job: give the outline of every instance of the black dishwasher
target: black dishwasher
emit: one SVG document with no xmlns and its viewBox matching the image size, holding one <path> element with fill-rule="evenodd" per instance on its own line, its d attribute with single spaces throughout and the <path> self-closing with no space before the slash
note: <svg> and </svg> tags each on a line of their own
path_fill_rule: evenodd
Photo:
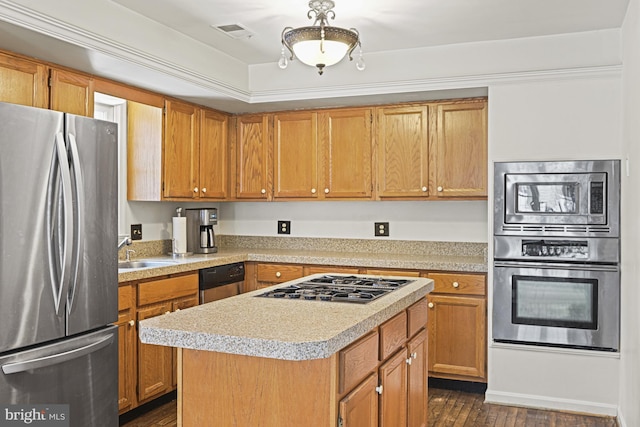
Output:
<svg viewBox="0 0 640 427">
<path fill-rule="evenodd" d="M 243 287 L 245 274 L 244 263 L 241 262 L 202 269 L 199 272 L 199 302 L 202 304 L 237 295 L 243 291 Z"/>
</svg>

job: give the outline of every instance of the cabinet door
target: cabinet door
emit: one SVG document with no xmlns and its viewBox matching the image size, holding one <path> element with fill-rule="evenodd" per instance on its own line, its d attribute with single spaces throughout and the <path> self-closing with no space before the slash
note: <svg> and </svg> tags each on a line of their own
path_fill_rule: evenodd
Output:
<svg viewBox="0 0 640 427">
<path fill-rule="evenodd" d="M 379 427 L 394 427 L 407 425 L 407 353 L 405 348 L 399 351 L 380 367 L 379 373 L 382 390 L 380 396 L 380 412 Z"/>
<path fill-rule="evenodd" d="M 163 153 L 164 157 L 163 166 L 163 197 L 169 199 L 173 198 L 190 199 L 199 197 L 198 178 L 199 126 L 198 109 L 192 105 L 166 100 L 166 107 L 164 146 Z"/>
<path fill-rule="evenodd" d="M 438 105 L 437 110 L 437 137 L 435 146 L 436 156 L 436 196 L 441 197 L 487 197 L 487 116 L 486 101 L 478 102 L 458 103 Z"/>
<path fill-rule="evenodd" d="M 237 175 L 236 180 L 236 197 L 240 199 L 258 199 L 267 200 L 271 199 L 270 173 L 271 169 L 269 124 L 271 117 L 267 115 L 248 115 L 238 117 L 237 124 L 236 151 L 237 155 L 236 164 Z"/>
<path fill-rule="evenodd" d="M 428 187 L 429 183 L 429 138 L 428 113 L 427 106 L 413 106 L 409 107 L 398 107 L 378 108 L 377 113 L 377 161 L 378 165 L 377 180 L 377 198 L 423 198 L 429 195 Z"/>
<path fill-rule="evenodd" d="M 346 109 L 344 110 L 333 110 L 319 113 L 318 119 L 319 133 L 323 154 L 323 182 L 324 186 L 321 190 L 324 198 L 360 198 L 369 199 L 372 195 L 372 135 L 371 131 L 372 109 Z"/>
<path fill-rule="evenodd" d="M 317 113 L 304 111 L 291 113 L 278 114 L 274 116 L 274 198 L 317 198 L 318 176 L 318 166 Z"/>
<path fill-rule="evenodd" d="M 339 416 L 342 421 L 342 427 L 378 427 L 378 395 L 376 391 L 378 380 L 377 374 L 372 374 L 351 392 L 339 402 Z"/>
<path fill-rule="evenodd" d="M 127 101 L 127 199 L 141 201 L 160 201 L 162 194 L 162 160 L 163 108 L 132 101 Z"/>
<path fill-rule="evenodd" d="M 429 369 L 430 375 L 435 377 L 486 381 L 486 302 L 484 298 L 478 297 L 462 297 L 430 294 L 428 298 L 429 304 L 428 327 L 429 333 Z"/>
<path fill-rule="evenodd" d="M 48 90 L 47 83 L 48 71 L 46 66 L 42 64 L 0 53 L 0 102 L 4 102 L 42 108 L 48 108 Z"/>
<path fill-rule="evenodd" d="M 135 305 L 132 298 L 132 289 L 130 285 L 123 286 L 118 289 L 118 305 L 119 309 L 117 325 L 118 327 L 118 379 L 119 388 L 118 399 L 118 405 L 120 414 L 134 408 L 136 402 L 135 393 L 136 385 L 135 354 L 135 348 L 137 339 L 135 317 Z"/>
<path fill-rule="evenodd" d="M 173 375 L 172 348 L 163 346 L 144 344 L 138 340 L 138 398 L 140 402 L 166 393 L 171 390 Z M 138 309 L 137 315 L 138 321 L 162 315 L 170 312 L 172 307 L 170 302 L 146 306 Z"/>
<path fill-rule="evenodd" d="M 89 76 L 56 69 L 51 69 L 50 78 L 50 108 L 54 110 L 82 116 L 93 117 L 94 109 L 94 87 L 93 79 Z"/>
<path fill-rule="evenodd" d="M 199 174 L 200 199 L 213 199 L 218 200 L 227 198 L 228 192 L 228 125 L 228 116 L 218 112 L 205 109 L 201 110 L 200 125 Z"/>
<path fill-rule="evenodd" d="M 410 362 L 408 366 L 408 389 L 407 402 L 408 406 L 407 410 L 408 426 L 413 427 L 427 427 L 428 405 L 428 349 L 427 330 L 424 329 L 407 344 L 408 353 Z"/>
</svg>

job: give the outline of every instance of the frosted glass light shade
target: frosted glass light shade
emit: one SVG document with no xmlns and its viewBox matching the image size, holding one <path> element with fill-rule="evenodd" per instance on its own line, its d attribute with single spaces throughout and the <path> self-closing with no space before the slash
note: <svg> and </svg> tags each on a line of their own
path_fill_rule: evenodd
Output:
<svg viewBox="0 0 640 427">
<path fill-rule="evenodd" d="M 311 66 L 331 66 L 342 60 L 344 56 L 351 52 L 358 42 L 358 36 L 357 32 L 337 27 L 326 26 L 323 28 L 317 26 L 315 27 L 303 27 L 286 31 L 283 35 L 283 40 L 286 45 L 291 47 L 295 56 L 302 62 Z"/>
</svg>

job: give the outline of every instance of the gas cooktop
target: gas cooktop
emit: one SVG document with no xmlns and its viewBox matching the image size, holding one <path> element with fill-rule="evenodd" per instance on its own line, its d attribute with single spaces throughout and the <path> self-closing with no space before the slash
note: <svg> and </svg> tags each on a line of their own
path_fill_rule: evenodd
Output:
<svg viewBox="0 0 640 427">
<path fill-rule="evenodd" d="M 413 282 L 413 280 L 350 276 L 344 276 L 324 275 L 313 279 L 305 280 L 282 287 L 270 290 L 264 293 L 257 295 L 258 297 L 321 301 L 338 302 L 344 302 L 365 304 L 383 296 L 403 286 Z"/>
</svg>

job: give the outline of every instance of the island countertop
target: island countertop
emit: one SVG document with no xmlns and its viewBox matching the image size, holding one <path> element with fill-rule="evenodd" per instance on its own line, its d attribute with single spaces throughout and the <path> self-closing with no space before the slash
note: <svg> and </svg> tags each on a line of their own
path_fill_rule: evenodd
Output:
<svg viewBox="0 0 640 427">
<path fill-rule="evenodd" d="M 221 300 L 141 321 L 139 332 L 142 343 L 286 360 L 309 360 L 329 357 L 403 310 L 424 297 L 434 289 L 432 279 L 411 277 L 412 282 L 376 300 L 363 304 L 266 298 L 256 297 L 270 289 L 288 285 L 283 283 Z M 306 278 L 313 278 L 323 274 L 315 274 Z"/>
</svg>

